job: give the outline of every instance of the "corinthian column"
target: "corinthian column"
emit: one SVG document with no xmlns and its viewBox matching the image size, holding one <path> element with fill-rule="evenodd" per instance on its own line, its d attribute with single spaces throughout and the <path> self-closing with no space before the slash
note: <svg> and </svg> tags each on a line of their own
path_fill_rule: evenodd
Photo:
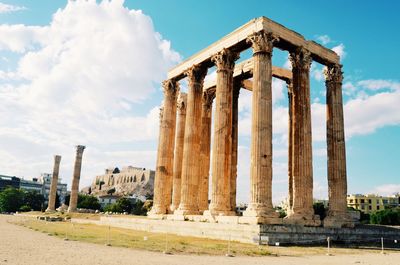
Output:
<svg viewBox="0 0 400 265">
<path fill-rule="evenodd" d="M 238 145 L 238 99 L 241 86 L 241 81 L 234 81 L 233 88 L 232 111 L 232 147 L 231 166 L 230 189 L 230 207 L 232 211 L 236 212 L 236 189 L 237 177 Z"/>
<path fill-rule="evenodd" d="M 194 65 L 184 73 L 188 76 L 189 86 L 187 100 L 186 120 L 185 131 L 181 181 L 181 199 L 179 207 L 174 213 L 176 215 L 191 215 L 199 213 L 198 200 L 198 187 L 200 176 L 200 161 L 199 156 L 200 152 L 201 122 L 202 95 L 204 79 L 208 69 L 199 65 Z"/>
<path fill-rule="evenodd" d="M 53 171 L 50 189 L 48 204 L 48 208 L 47 206 L 46 212 L 54 212 L 55 210 L 56 197 L 57 193 L 57 188 L 59 171 L 61 156 L 57 155 L 55 155 L 54 158 L 54 162 Z"/>
<path fill-rule="evenodd" d="M 341 65 L 331 65 L 325 70 L 327 94 L 326 95 L 327 109 L 326 113 L 327 123 L 327 144 L 328 166 L 328 182 L 329 208 L 327 216 L 324 220 L 324 226 L 329 227 L 353 227 L 354 224 L 347 211 L 347 185 L 346 162 L 345 140 L 343 111 L 342 92 L 342 76 Z"/>
<path fill-rule="evenodd" d="M 287 214 L 291 214 L 292 213 L 293 203 L 293 172 L 292 168 L 293 156 L 293 106 L 293 85 L 291 81 L 290 80 L 287 84 L 288 92 L 288 114 L 289 118 L 288 123 L 288 205 Z"/>
<path fill-rule="evenodd" d="M 262 31 L 249 36 L 247 41 L 252 44 L 253 52 L 253 81 L 252 104 L 252 120 L 251 143 L 250 185 L 251 192 L 249 205 L 243 216 L 255 223 L 280 223 L 278 215 L 274 210 L 272 204 L 272 65 L 271 60 L 274 42 L 278 39 L 270 33 L 266 33 Z"/>
<path fill-rule="evenodd" d="M 166 214 L 171 203 L 172 181 L 174 153 L 174 148 L 176 113 L 176 104 L 177 92 L 179 89 L 178 83 L 173 80 L 167 80 L 163 82 L 164 98 L 162 112 L 160 115 L 161 121 L 159 135 L 157 162 L 154 186 L 154 200 L 152 209 L 149 214 L 150 216 Z"/>
<path fill-rule="evenodd" d="M 215 90 L 208 90 L 203 92 L 202 103 L 202 116 L 201 129 L 200 152 L 200 162 L 201 166 L 200 168 L 199 195 L 199 210 L 201 214 L 208 209 L 208 198 L 209 184 L 210 162 L 210 156 L 211 134 L 211 126 L 212 106 L 213 100 L 215 96 Z"/>
<path fill-rule="evenodd" d="M 293 78 L 293 96 L 292 121 L 293 125 L 292 140 L 293 147 L 292 154 L 293 190 L 293 206 L 291 211 L 285 220 L 288 223 L 312 226 L 316 226 L 320 225 L 319 215 L 314 215 L 313 204 L 313 181 L 312 158 L 312 143 L 311 120 L 310 87 L 309 72 L 312 61 L 310 52 L 301 47 L 295 51 L 290 53 L 290 59 L 292 64 Z"/>
<path fill-rule="evenodd" d="M 81 170 L 82 159 L 83 153 L 85 146 L 79 145 L 77 146 L 76 147 L 76 153 L 74 169 L 73 176 L 69 205 L 68 212 L 75 212 L 77 209 L 78 195 L 79 189 L 79 185 Z"/>
<path fill-rule="evenodd" d="M 182 162 L 184 141 L 185 127 L 186 115 L 187 93 L 180 92 L 178 99 L 177 106 L 177 124 L 175 140 L 174 162 L 173 173 L 173 188 L 171 210 L 173 212 L 179 207 L 181 194 L 181 184 Z"/>
<path fill-rule="evenodd" d="M 215 64 L 217 68 L 216 100 L 214 130 L 214 136 L 212 164 L 212 192 L 209 210 L 206 214 L 217 215 L 235 215 L 231 210 L 230 199 L 231 154 L 232 150 L 232 104 L 233 82 L 233 72 L 235 59 L 238 59 L 238 54 L 232 52 L 227 49 L 224 49 L 213 56 L 212 60 Z"/>
</svg>

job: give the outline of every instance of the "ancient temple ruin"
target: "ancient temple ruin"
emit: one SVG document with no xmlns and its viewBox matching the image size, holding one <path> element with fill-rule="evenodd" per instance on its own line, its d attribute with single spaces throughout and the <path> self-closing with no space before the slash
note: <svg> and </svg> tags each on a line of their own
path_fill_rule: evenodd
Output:
<svg viewBox="0 0 400 265">
<path fill-rule="evenodd" d="M 310 90 L 310 68 L 312 61 L 325 65 L 327 114 L 326 118 L 327 134 L 329 209 L 328 215 L 323 221 L 324 227 L 352 227 L 353 223 L 347 211 L 346 197 L 347 189 L 346 159 L 343 114 L 342 91 L 342 67 L 338 56 L 335 52 L 312 41 L 307 40 L 301 35 L 265 17 L 260 17 L 249 22 L 183 62 L 168 72 L 168 80 L 163 82 L 164 100 L 160 115 L 160 132 L 154 189 L 154 205 L 150 214 L 152 218 L 217 222 L 231 220 L 236 223 L 251 224 L 292 224 L 308 226 L 321 226 L 321 220 L 313 213 L 313 200 L 312 136 Z M 289 108 L 289 148 L 288 152 L 289 204 L 288 216 L 284 219 L 279 218 L 272 205 L 272 88 L 272 77 L 282 79 L 287 83 Z M 238 125 L 238 100 L 240 89 L 252 90 L 252 108 L 250 184 L 250 201 L 247 209 L 241 217 L 235 216 L 236 196 Z M 288 52 L 292 70 L 272 66 L 272 54 L 274 47 Z M 215 66 L 217 70 L 217 77 L 214 83 L 203 83 L 208 69 Z M 240 53 L 250 48 L 254 54 L 251 59 L 236 64 Z M 188 81 L 188 95 L 179 92 L 179 81 L 186 77 Z M 212 104 L 215 104 L 215 117 L 211 117 Z M 211 194 L 207 191 L 211 180 Z M 213 144 L 211 149 L 211 131 L 213 135 Z M 214 128 L 210 127 L 213 118 Z"/>
</svg>

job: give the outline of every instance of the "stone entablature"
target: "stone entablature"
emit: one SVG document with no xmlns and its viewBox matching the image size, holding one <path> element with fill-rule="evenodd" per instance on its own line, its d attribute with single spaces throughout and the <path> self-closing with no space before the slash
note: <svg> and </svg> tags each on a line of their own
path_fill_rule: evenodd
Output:
<svg viewBox="0 0 400 265">
<path fill-rule="evenodd" d="M 105 170 L 105 174 L 96 176 L 92 183 L 90 189 L 90 193 L 94 195 L 105 195 L 111 190 L 115 189 L 115 193 L 114 191 L 113 194 L 123 196 L 129 196 L 135 194 L 139 196 L 153 196 L 154 180 L 155 171 L 149 169 L 129 166 L 128 167 L 124 167 L 120 170 L 117 168 L 110 168 Z"/>
</svg>

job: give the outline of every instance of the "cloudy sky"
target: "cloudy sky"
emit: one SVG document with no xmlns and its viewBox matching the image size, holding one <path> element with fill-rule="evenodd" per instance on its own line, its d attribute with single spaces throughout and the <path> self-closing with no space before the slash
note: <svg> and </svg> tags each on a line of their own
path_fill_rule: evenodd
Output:
<svg viewBox="0 0 400 265">
<path fill-rule="evenodd" d="M 131 165 L 155 169 L 158 129 L 158 109 L 162 100 L 161 82 L 165 79 L 168 69 L 255 17 L 266 16 L 336 51 L 341 57 L 345 74 L 343 85 L 348 169 L 349 193 L 371 193 L 390 194 L 400 191 L 400 73 L 398 69 L 400 38 L 397 33 L 400 23 L 397 15 L 400 5 L 396 3 L 386 6 L 370 1 L 349 4 L 345 1 L 337 1 L 330 7 L 319 1 L 311 1 L 307 4 L 299 4 L 295 1 L 267 1 L 210 1 L 114 0 L 108 1 L 2 0 L 0 7 L 0 174 L 31 178 L 43 172 L 52 172 L 53 154 L 62 154 L 61 177 L 70 184 L 76 144 L 86 145 L 82 170 L 81 186 L 89 185 L 93 178 L 107 167 Z M 312 63 L 311 82 L 314 168 L 314 197 L 327 198 L 325 116 L 325 90 L 322 64 Z M 274 169 L 273 194 L 275 203 L 287 196 L 287 90 L 283 82 L 275 79 L 273 84 L 274 118 Z M 249 187 L 251 93 L 242 90 L 240 97 L 238 202 L 248 201 Z M 289 67 L 286 52 L 274 49 L 273 65 Z M 249 58 L 250 52 L 243 52 L 240 60 Z"/>
</svg>

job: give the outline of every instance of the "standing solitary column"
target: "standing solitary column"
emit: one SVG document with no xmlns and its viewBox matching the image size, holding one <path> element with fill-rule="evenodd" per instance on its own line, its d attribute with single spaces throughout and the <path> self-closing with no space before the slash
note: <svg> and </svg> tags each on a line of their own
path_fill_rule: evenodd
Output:
<svg viewBox="0 0 400 265">
<path fill-rule="evenodd" d="M 237 173 L 238 151 L 238 99 L 241 86 L 241 81 L 234 81 L 233 88 L 232 111 L 232 150 L 231 167 L 230 190 L 230 206 L 232 211 L 236 212 L 236 199 Z"/>
<path fill-rule="evenodd" d="M 194 65 L 184 73 L 188 76 L 189 86 L 187 100 L 187 110 L 185 130 L 182 173 L 181 178 L 181 201 L 178 209 L 173 213 L 180 216 L 198 214 L 199 210 L 198 203 L 198 187 L 200 176 L 200 161 L 199 156 L 200 152 L 201 120 L 202 96 L 204 79 L 208 69 L 200 65 Z"/>
<path fill-rule="evenodd" d="M 178 97 L 177 108 L 177 124 L 175 140 L 174 162 L 173 173 L 173 189 L 172 198 L 171 211 L 174 212 L 178 208 L 180 203 L 181 189 L 181 183 L 182 163 L 184 140 L 185 128 L 186 114 L 187 94 L 182 92 L 181 91 Z"/>
<path fill-rule="evenodd" d="M 55 155 L 54 158 L 54 162 L 53 171 L 50 189 L 48 204 L 48 206 L 46 210 L 46 212 L 53 212 L 55 211 L 55 207 L 57 192 L 57 186 L 58 182 L 59 170 L 61 158 L 61 156 L 57 155 Z"/>
<path fill-rule="evenodd" d="M 208 209 L 209 181 L 210 167 L 210 157 L 211 135 L 211 126 L 212 106 L 213 100 L 215 96 L 215 90 L 208 90 L 203 92 L 202 103 L 202 116 L 201 129 L 200 152 L 201 172 L 200 176 L 199 189 L 199 210 L 201 214 Z"/>
<path fill-rule="evenodd" d="M 318 215 L 314 215 L 313 204 L 313 179 L 312 156 L 311 109 L 310 96 L 310 87 L 309 72 L 312 61 L 310 52 L 301 47 L 294 52 L 290 52 L 290 59 L 292 64 L 293 78 L 293 103 L 292 114 L 293 129 L 292 141 L 293 147 L 292 152 L 293 192 L 293 210 L 289 214 L 285 220 L 286 223 L 314 226 L 320 225 L 320 220 Z"/>
<path fill-rule="evenodd" d="M 327 92 L 326 96 L 327 108 L 326 116 L 327 120 L 327 145 L 328 167 L 328 182 L 329 210 L 327 216 L 324 220 L 324 226 L 329 227 L 353 227 L 354 225 L 347 211 L 347 184 L 346 159 L 344 125 L 342 94 L 342 76 L 341 65 L 330 65 L 325 72 L 326 80 L 326 86 Z"/>
<path fill-rule="evenodd" d="M 271 60 L 274 42 L 278 39 L 270 33 L 262 31 L 254 34 L 248 37 L 248 42 L 252 43 L 253 53 L 253 82 L 252 105 L 251 155 L 250 174 L 250 202 L 248 207 L 243 214 L 243 220 L 248 220 L 253 223 L 280 223 L 279 214 L 275 212 L 272 205 L 272 65 Z"/>
<path fill-rule="evenodd" d="M 223 50 L 213 56 L 212 60 L 215 64 L 217 69 L 216 101 L 215 112 L 214 135 L 212 165 L 212 191 L 211 202 L 207 214 L 216 215 L 234 215 L 231 209 L 230 198 L 231 157 L 232 147 L 232 110 L 233 76 L 234 63 L 238 58 L 238 54 L 230 51 L 224 48 Z"/>
<path fill-rule="evenodd" d="M 293 117 L 292 119 L 293 113 L 293 85 L 291 81 L 288 81 L 287 85 L 288 91 L 288 114 L 289 118 L 288 123 L 288 206 L 287 213 L 288 215 L 292 213 L 293 203 L 293 172 L 292 168 L 293 154 Z"/>
<path fill-rule="evenodd" d="M 177 92 L 179 89 L 177 82 L 173 80 L 167 80 L 163 82 L 164 96 L 163 109 L 159 135 L 159 141 L 156 170 L 154 188 L 154 203 L 151 211 L 149 215 L 155 215 L 166 214 L 171 203 L 172 182 L 174 150 L 175 131 L 176 121 L 176 104 Z"/>
<path fill-rule="evenodd" d="M 69 205 L 68 212 L 75 212 L 77 209 L 78 195 L 79 189 L 79 185 L 81 170 L 83 152 L 85 148 L 85 146 L 79 145 L 77 146 L 76 147 L 76 153 L 74 169 L 73 176 Z"/>
</svg>

